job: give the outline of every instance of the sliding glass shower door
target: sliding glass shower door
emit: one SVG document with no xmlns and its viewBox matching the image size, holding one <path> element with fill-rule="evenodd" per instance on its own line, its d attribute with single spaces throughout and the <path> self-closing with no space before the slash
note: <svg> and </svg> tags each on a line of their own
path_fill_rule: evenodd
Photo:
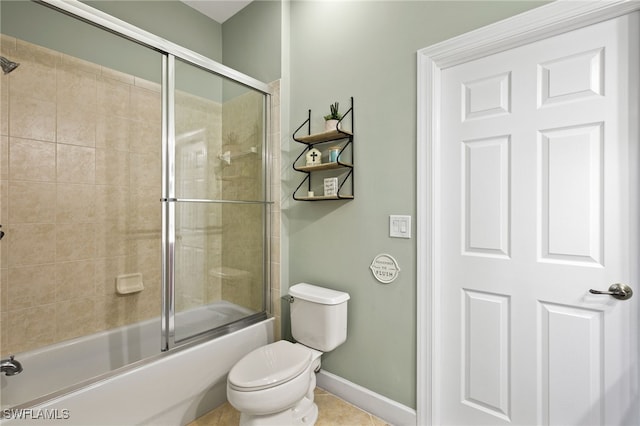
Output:
<svg viewBox="0 0 640 426">
<path fill-rule="evenodd" d="M 0 34 L 0 56 L 9 67 L 0 76 L 0 223 L 3 235 L 0 247 L 0 354 L 3 361 L 13 355 L 25 371 L 8 379 L 2 374 L 0 406 L 5 409 L 44 397 L 55 397 L 109 373 L 160 357 L 162 352 L 200 335 L 208 339 L 266 318 L 269 204 L 266 184 L 269 86 L 91 7 L 88 2 L 41 0 L 0 2 L 3 28 Z M 46 379 L 33 381 L 38 371 L 47 371 Z M 52 354 L 68 361 L 60 364 Z"/>
<path fill-rule="evenodd" d="M 222 327 L 265 310 L 266 220 L 268 212 L 265 172 L 266 95 L 189 63 L 168 57 L 168 87 L 174 86 L 174 90 L 167 92 L 169 120 L 165 160 L 167 176 L 164 204 L 167 238 L 166 249 L 174 267 L 165 270 L 168 291 L 174 290 L 173 306 L 168 306 L 165 323 L 168 347 L 212 329 Z M 171 323 L 171 313 L 175 313 L 175 321 Z"/>
</svg>

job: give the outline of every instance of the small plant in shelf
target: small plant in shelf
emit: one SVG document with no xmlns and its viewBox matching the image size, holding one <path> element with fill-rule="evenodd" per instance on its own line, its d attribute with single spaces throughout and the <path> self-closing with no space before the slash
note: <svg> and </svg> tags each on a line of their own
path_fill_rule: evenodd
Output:
<svg viewBox="0 0 640 426">
<path fill-rule="evenodd" d="M 340 103 L 336 102 L 330 105 L 330 114 L 324 116 L 325 122 L 325 131 L 336 130 L 338 127 L 338 123 L 342 116 L 339 112 L 339 104 Z"/>
</svg>

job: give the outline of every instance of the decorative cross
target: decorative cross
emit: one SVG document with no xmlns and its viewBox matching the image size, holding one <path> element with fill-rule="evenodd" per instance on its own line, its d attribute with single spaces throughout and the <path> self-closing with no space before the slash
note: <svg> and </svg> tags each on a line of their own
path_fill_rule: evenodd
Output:
<svg viewBox="0 0 640 426">
<path fill-rule="evenodd" d="M 321 159 L 322 155 L 321 152 L 314 148 L 313 148 L 309 150 L 309 151 L 306 155 L 306 165 L 309 166 L 315 166 L 320 164 L 322 160 Z"/>
</svg>

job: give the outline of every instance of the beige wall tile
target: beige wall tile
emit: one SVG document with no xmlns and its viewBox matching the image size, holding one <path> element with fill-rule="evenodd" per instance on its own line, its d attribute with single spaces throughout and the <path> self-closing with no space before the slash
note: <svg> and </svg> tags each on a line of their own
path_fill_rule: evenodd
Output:
<svg viewBox="0 0 640 426">
<path fill-rule="evenodd" d="M 3 330 L 3 334 L 7 333 L 7 346 L 4 348 L 9 352 L 20 352 L 34 348 L 48 345 L 56 342 L 56 309 L 54 304 L 48 304 L 15 311 L 7 316 L 6 326 Z"/>
<path fill-rule="evenodd" d="M 56 227 L 56 261 L 61 262 L 90 259 L 95 256 L 95 224 L 90 223 L 86 224 L 58 224 Z"/>
<path fill-rule="evenodd" d="M 96 147 L 113 150 L 128 151 L 130 143 L 130 125 L 131 121 L 129 118 L 119 117 L 111 115 L 99 114 L 96 119 Z"/>
<path fill-rule="evenodd" d="M 158 187 L 157 183 L 161 181 L 161 159 L 158 153 L 130 153 L 130 187 Z"/>
<path fill-rule="evenodd" d="M 56 146 L 54 143 L 44 142 L 26 139 L 9 138 L 9 177 L 13 180 L 20 180 L 39 181 L 54 182 L 56 178 Z"/>
<path fill-rule="evenodd" d="M 55 141 L 56 112 L 56 104 L 52 101 L 39 99 L 23 95 L 9 98 L 9 122 L 10 120 L 9 133 L 10 136 L 44 141 Z"/>
<path fill-rule="evenodd" d="M 158 187 L 139 187 L 131 189 L 131 200 L 129 221 L 132 230 L 147 230 L 160 229 L 161 223 L 161 216 L 160 191 Z"/>
<path fill-rule="evenodd" d="M 19 68 L 10 74 L 10 94 L 11 98 L 25 96 L 52 102 L 56 102 L 56 74 L 55 69 L 47 65 L 32 61 L 22 61 Z"/>
<path fill-rule="evenodd" d="M 161 97 L 159 93 L 136 87 L 131 87 L 131 113 L 132 119 L 138 121 L 156 123 L 161 123 Z"/>
<path fill-rule="evenodd" d="M 106 185 L 96 185 L 96 223 L 118 222 L 119 226 L 123 226 L 127 223 L 129 211 L 129 189 L 125 187 Z"/>
<path fill-rule="evenodd" d="M 8 309 L 8 274 L 9 268 L 0 268 L 0 312 L 6 312 Z M 0 327 L 0 332 L 2 330 Z"/>
<path fill-rule="evenodd" d="M 100 296 L 95 297 L 95 314 L 96 328 L 99 330 L 105 330 L 125 325 L 135 321 L 135 314 L 129 307 L 127 303 L 127 297 L 113 294 L 114 295 Z"/>
<path fill-rule="evenodd" d="M 144 282 L 145 288 L 160 288 L 161 272 L 161 248 L 159 238 L 155 237 L 150 238 L 146 237 L 137 238 L 131 237 L 128 246 L 128 251 L 126 263 L 128 273 L 142 273 Z M 157 232 L 151 233 L 143 233 L 149 235 L 160 235 L 160 231 L 158 228 Z"/>
<path fill-rule="evenodd" d="M 135 121 L 131 120 L 129 123 L 129 132 L 131 136 L 129 149 L 131 152 L 146 153 L 160 153 L 162 146 L 162 128 L 155 122 L 148 123 L 141 121 Z"/>
<path fill-rule="evenodd" d="M 105 257 L 123 256 L 127 254 L 127 235 L 126 228 L 117 222 L 105 222 L 97 225 L 95 230 L 96 236 L 96 257 L 100 258 Z"/>
<path fill-rule="evenodd" d="M 9 178 L 9 140 L 7 136 L 0 136 L 0 180 L 5 180 Z"/>
<path fill-rule="evenodd" d="M 135 77 L 131 75 L 105 67 L 101 67 L 101 75 L 102 77 L 117 81 L 124 83 L 128 85 L 134 85 Z"/>
<path fill-rule="evenodd" d="M 87 223 L 95 221 L 96 213 L 96 203 L 95 186 L 91 185 L 69 184 L 63 183 L 57 185 L 56 208 L 56 223 Z"/>
<path fill-rule="evenodd" d="M 8 193 L 9 195 L 9 181 L 5 180 L 0 180 L 0 224 L 3 224 L 5 227 L 8 223 L 8 213 L 9 201 L 8 203 L 9 198 Z M 6 265 L 3 267 L 7 267 Z"/>
<path fill-rule="evenodd" d="M 8 181 L 2 180 L 0 182 L 0 222 L 3 226 L 2 230 L 7 234 L 10 230 L 11 226 L 7 224 L 8 212 Z M 8 243 L 4 244 L 0 244 L 0 269 L 7 268 L 9 267 L 8 256 L 9 251 L 8 248 Z M 6 234 L 2 241 L 8 241 L 8 237 Z"/>
<path fill-rule="evenodd" d="M 134 77 L 134 85 L 140 88 L 141 88 L 155 92 L 160 93 L 162 88 L 160 84 L 161 83 L 154 82 L 144 79 L 138 77 Z"/>
<path fill-rule="evenodd" d="M 120 186 L 129 186 L 129 154 L 124 151 L 107 150 L 101 149 L 96 149 L 96 168 L 95 183 Z"/>
<path fill-rule="evenodd" d="M 5 34 L 0 34 L 0 52 L 3 55 L 9 55 L 15 53 L 16 45 L 16 38 Z"/>
<path fill-rule="evenodd" d="M 116 276 L 123 274 L 128 273 L 126 263 L 127 265 L 127 260 L 125 256 L 114 257 L 100 258 L 96 259 L 95 279 L 96 291 L 96 295 L 112 295 L 116 294 Z"/>
<path fill-rule="evenodd" d="M 84 60 L 61 53 L 60 52 L 59 59 L 57 65 L 57 69 L 69 72 L 81 72 L 97 76 L 101 74 L 101 66 Z"/>
<path fill-rule="evenodd" d="M 61 144 L 57 144 L 57 160 L 56 169 L 57 181 L 61 182 L 91 184 L 95 183 L 95 149 L 91 148 Z"/>
<path fill-rule="evenodd" d="M 141 321 L 152 318 L 157 317 L 159 312 L 161 311 L 161 297 L 160 292 L 147 292 L 147 290 L 143 290 L 143 292 L 127 296 L 128 298 L 127 302 L 132 305 L 130 309 L 136 316 L 136 321 Z"/>
<path fill-rule="evenodd" d="M 3 74 L 0 78 L 0 135 L 9 135 L 9 81 Z"/>
<path fill-rule="evenodd" d="M 9 323 L 5 308 L 17 312 L 22 324 L 18 334 L 2 333 L 3 346 L 24 350 L 158 315 L 160 299 L 160 159 L 161 139 L 160 92 L 156 83 L 139 81 L 139 87 L 133 87 L 135 80 L 133 76 L 107 70 L 93 64 L 13 39 L 18 52 L 10 58 L 21 62 L 21 73 L 0 80 L 0 105 L 3 136 L 0 140 L 0 216 L 8 233 L 0 252 L 0 293 L 3 327 Z M 115 279 L 118 274 L 142 272 L 146 290 L 137 295 L 123 296 L 115 295 Z M 133 177 L 129 173 L 130 149 L 138 166 Z M 132 196 L 129 187 L 132 183 L 140 186 Z M 127 222 L 138 221 L 133 230 Z"/>
<path fill-rule="evenodd" d="M 61 104 L 59 103 L 57 109 L 57 123 L 56 138 L 58 142 L 68 144 L 91 147 L 95 147 L 96 125 L 96 115 L 94 107 L 86 107 L 80 104 L 69 103 Z"/>
<path fill-rule="evenodd" d="M 58 105 L 77 105 L 86 108 L 91 108 L 94 112 L 97 105 L 97 83 L 96 74 L 75 70 L 72 71 L 61 69 L 56 72 L 57 82 Z"/>
<path fill-rule="evenodd" d="M 57 109 L 57 142 L 91 147 L 95 147 L 97 95 L 96 74 L 75 71 L 71 72 L 63 70 L 57 70 L 57 94 L 58 98 Z"/>
<path fill-rule="evenodd" d="M 52 224 L 17 224 L 11 226 L 3 239 L 3 244 L 8 242 L 8 267 L 52 263 L 55 261 L 56 237 L 56 227 Z"/>
<path fill-rule="evenodd" d="M 8 344 L 8 332 L 0 333 L 0 355 L 3 359 L 10 354 Z M 0 330 L 6 330 L 6 327 L 8 327 L 8 313 L 4 312 L 0 312 Z"/>
<path fill-rule="evenodd" d="M 275 252 L 271 254 L 273 259 L 278 259 L 278 261 L 272 261 L 270 265 L 271 278 L 272 288 L 280 295 L 280 287 L 281 289 L 280 283 L 281 265 L 279 262 L 279 253 Z"/>
<path fill-rule="evenodd" d="M 54 69 L 59 61 L 60 53 L 16 38 L 16 48 L 14 61 L 21 62 L 35 62 Z"/>
<path fill-rule="evenodd" d="M 222 299 L 222 279 L 213 275 L 214 274 L 208 274 L 208 280 L 207 285 L 205 290 L 206 292 L 206 298 L 205 303 L 211 303 Z"/>
<path fill-rule="evenodd" d="M 95 261 L 91 259 L 83 261 L 57 263 L 55 267 L 55 300 L 58 302 L 73 299 L 94 297 L 95 291 Z"/>
<path fill-rule="evenodd" d="M 130 85 L 108 78 L 102 77 L 98 79 L 97 90 L 97 112 L 101 115 L 110 115 L 129 118 L 130 114 Z"/>
<path fill-rule="evenodd" d="M 77 337 L 95 332 L 97 329 L 95 318 L 95 301 L 91 298 L 75 299 L 60 302 L 55 304 L 56 320 L 55 319 L 56 333 L 56 339 L 60 341 Z"/>
<path fill-rule="evenodd" d="M 8 283 L 6 296 L 8 301 L 8 310 L 12 311 L 44 305 L 52 303 L 55 298 L 55 272 L 56 268 L 54 264 L 46 264 L 42 265 L 13 268 L 8 269 Z"/>
<path fill-rule="evenodd" d="M 11 181 L 9 184 L 9 214 L 8 223 L 12 224 L 35 223 L 55 223 L 56 187 L 55 183 L 28 182 L 20 181 Z"/>
</svg>

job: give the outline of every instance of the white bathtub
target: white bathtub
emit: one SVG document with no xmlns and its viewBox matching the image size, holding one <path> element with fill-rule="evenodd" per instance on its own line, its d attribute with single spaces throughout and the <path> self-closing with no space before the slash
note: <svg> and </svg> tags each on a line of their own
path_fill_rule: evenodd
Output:
<svg viewBox="0 0 640 426">
<path fill-rule="evenodd" d="M 226 375 L 235 362 L 252 350 L 273 340 L 273 319 L 268 319 L 206 342 L 159 355 L 160 339 L 158 320 L 152 320 L 60 343 L 44 349 L 15 355 L 25 368 L 21 374 L 9 377 L 1 375 L 2 425 L 50 424 L 79 425 L 183 425 L 214 408 L 226 400 Z M 194 310 L 175 320 L 181 325 L 189 325 L 195 332 L 208 328 L 216 321 L 229 322 L 229 315 L 246 316 L 246 310 L 224 302 Z M 106 376 L 100 380 L 36 405 L 25 404 L 35 398 L 102 374 Z M 122 368 L 118 375 L 106 373 L 140 359 L 137 365 Z M 144 359 L 154 357 L 151 361 Z"/>
</svg>

